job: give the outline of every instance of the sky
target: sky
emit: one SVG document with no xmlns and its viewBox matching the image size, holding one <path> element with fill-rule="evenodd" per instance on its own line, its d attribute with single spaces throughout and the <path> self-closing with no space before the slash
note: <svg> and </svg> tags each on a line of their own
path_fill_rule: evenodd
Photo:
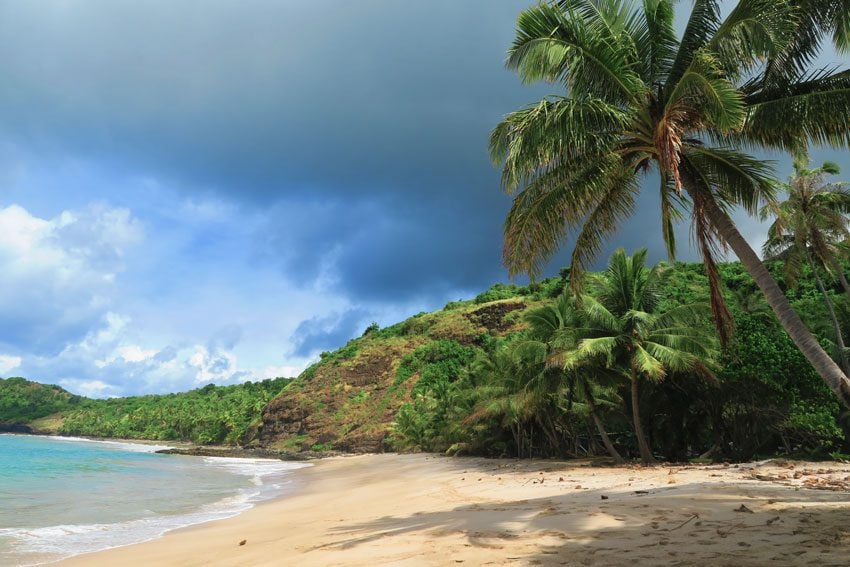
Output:
<svg viewBox="0 0 850 567">
<path fill-rule="evenodd" d="M 508 276 L 501 262 L 501 227 L 511 200 L 499 189 L 499 173 L 486 156 L 488 133 L 505 114 L 559 89 L 551 85 L 524 85 L 503 66 L 518 12 L 531 0 L 356 0 L 242 0 L 52 1 L 0 0 L 0 297 L 0 376 L 23 376 L 96 397 L 179 391 L 211 383 L 228 384 L 279 376 L 295 376 L 322 351 L 338 348 L 374 322 L 387 326 L 423 310 L 440 309 L 447 301 L 471 297 Z M 649 191 L 608 248 L 649 246 L 653 260 L 663 259 L 656 202 Z M 743 233 L 758 247 L 765 227 L 738 215 Z M 850 166 L 845 152 L 816 152 L 815 159 L 830 158 Z M 550 275 L 566 262 L 566 249 L 549 266 Z M 787 158 L 776 156 L 782 176 L 791 169 Z"/>
</svg>

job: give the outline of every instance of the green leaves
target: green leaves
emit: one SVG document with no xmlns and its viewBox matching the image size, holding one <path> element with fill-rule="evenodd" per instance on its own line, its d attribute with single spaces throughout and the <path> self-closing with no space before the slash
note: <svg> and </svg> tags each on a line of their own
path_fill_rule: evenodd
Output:
<svg viewBox="0 0 850 567">
<path fill-rule="evenodd" d="M 512 275 L 522 272 L 538 274 L 551 256 L 566 238 L 568 228 L 579 226 L 585 217 L 593 212 L 610 192 L 621 189 L 616 183 L 624 178 L 623 166 L 615 156 L 608 155 L 572 170 L 563 165 L 536 179 L 514 198 L 512 206 L 505 223 L 505 240 L 503 259 Z"/>
<path fill-rule="evenodd" d="M 810 250 L 821 265 L 829 272 L 838 259 L 847 257 L 847 252 L 843 245 L 850 237 L 850 222 L 844 215 L 850 211 L 850 193 L 840 184 L 827 184 L 824 176 L 835 171 L 834 165 L 828 162 L 819 168 L 807 169 L 804 163 L 798 163 L 789 184 L 784 187 L 788 194 L 788 199 L 780 204 L 766 207 L 762 210 L 762 218 L 774 216 L 775 220 L 768 229 L 768 238 L 762 249 L 766 257 L 781 257 L 784 261 L 784 273 L 789 286 L 795 287 Z"/>
<path fill-rule="evenodd" d="M 643 0 L 643 13 L 637 12 L 633 14 L 631 23 L 632 33 L 638 55 L 643 64 L 641 75 L 647 86 L 663 81 L 668 70 L 672 64 L 679 44 L 673 24 L 674 20 L 673 3 L 668 0 Z"/>
<path fill-rule="evenodd" d="M 706 47 L 718 56 L 728 76 L 737 78 L 750 71 L 766 58 L 781 52 L 789 46 L 799 22 L 795 8 L 786 0 L 740 0 L 716 30 Z"/>
<path fill-rule="evenodd" d="M 773 176 L 772 162 L 762 160 L 728 148 L 720 147 L 692 146 L 688 148 L 686 153 L 687 159 L 700 174 L 709 186 L 717 189 L 722 203 L 740 206 L 754 216 L 762 204 L 772 202 L 775 197 L 778 185 Z"/>
<path fill-rule="evenodd" d="M 681 40 L 679 49 L 676 56 L 667 73 L 666 91 L 671 91 L 689 66 L 695 54 L 705 46 L 720 23 L 719 1 L 715 0 L 695 0 L 686 28 Z"/>
<path fill-rule="evenodd" d="M 506 191 L 513 192 L 523 188 L 566 163 L 609 153 L 629 121 L 627 114 L 619 108 L 597 98 L 577 98 L 550 97 L 542 100 L 537 104 L 509 114 L 491 133 L 489 151 L 492 160 L 498 164 L 503 164 L 502 184 Z"/>
<path fill-rule="evenodd" d="M 602 10 L 591 2 L 564 2 L 560 8 L 553 4 L 543 3 L 523 11 L 518 17 L 516 38 L 508 54 L 507 66 L 516 71 L 525 82 L 547 81 L 552 82 L 560 81 L 577 96 L 596 96 L 617 102 L 637 101 L 646 87 L 638 75 L 638 61 L 629 37 L 611 24 L 612 11 L 603 8 L 614 6 L 615 2 L 602 3 Z"/>
<path fill-rule="evenodd" d="M 837 72 L 821 68 L 797 80 L 757 89 L 752 85 L 748 85 L 748 115 L 742 134 L 746 142 L 791 151 L 804 147 L 807 141 L 819 145 L 847 146 L 850 142 L 850 70 Z"/>
<path fill-rule="evenodd" d="M 739 130 L 743 125 L 746 113 L 742 94 L 738 90 L 724 75 L 721 70 L 719 58 L 710 51 L 702 50 L 695 54 L 690 65 L 672 91 L 665 107 L 665 114 L 676 113 L 685 115 L 683 131 L 689 131 L 688 125 L 718 130 L 722 132 Z"/>
<path fill-rule="evenodd" d="M 664 378 L 668 371 L 687 371 L 695 369 L 697 365 L 710 366 L 715 355 L 715 339 L 705 327 L 709 311 L 704 303 L 681 304 L 664 311 L 659 310 L 659 288 L 667 274 L 657 266 L 649 269 L 646 265 L 646 249 L 638 250 L 630 257 L 620 248 L 610 258 L 608 268 L 595 287 L 595 293 L 581 296 L 576 318 L 578 342 L 575 355 L 571 360 L 573 366 L 587 365 L 593 358 L 604 362 L 607 367 L 633 368 L 642 376 L 656 381 Z"/>
<path fill-rule="evenodd" d="M 692 203 L 682 197 L 681 166 L 687 160 L 691 179 L 722 209 L 741 205 L 751 214 L 775 197 L 770 165 L 741 152 L 742 147 L 801 151 L 808 143 L 850 146 L 850 71 L 806 71 L 824 33 L 834 33 L 837 42 L 850 34 L 849 0 L 739 0 L 723 18 L 718 0 L 696 0 L 680 41 L 674 31 L 674 1 L 563 0 L 543 3 L 521 12 L 515 37 L 507 62 L 527 82 L 542 80 L 564 84 L 566 97 L 552 97 L 507 116 L 494 130 L 490 142 L 490 157 L 503 167 L 502 186 L 515 197 L 505 225 L 504 260 L 512 275 L 524 271 L 536 276 L 560 246 L 573 243 L 572 263 L 577 273 L 597 256 L 604 242 L 632 212 L 643 173 L 655 165 L 661 174 L 661 225 L 670 258 L 676 256 L 674 226 Z M 700 208 L 692 218 L 702 249 L 712 248 L 711 226 Z"/>
</svg>

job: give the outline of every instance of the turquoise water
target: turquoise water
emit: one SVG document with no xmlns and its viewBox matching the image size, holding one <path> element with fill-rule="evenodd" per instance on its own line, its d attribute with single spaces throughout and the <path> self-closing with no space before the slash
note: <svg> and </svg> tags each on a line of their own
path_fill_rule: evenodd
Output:
<svg viewBox="0 0 850 567">
<path fill-rule="evenodd" d="M 172 529 L 234 515 L 251 507 L 255 502 L 282 494 L 291 482 L 290 471 L 306 465 L 271 460 L 186 457 L 154 454 L 157 446 L 67 438 L 0 435 L 0 565 L 21 566 L 41 564 L 78 554 L 153 539 Z"/>
</svg>

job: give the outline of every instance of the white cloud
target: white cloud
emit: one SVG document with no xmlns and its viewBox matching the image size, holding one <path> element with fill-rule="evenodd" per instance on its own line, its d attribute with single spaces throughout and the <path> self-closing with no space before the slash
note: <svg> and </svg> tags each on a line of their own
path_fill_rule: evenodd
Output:
<svg viewBox="0 0 850 567">
<path fill-rule="evenodd" d="M 274 366 L 270 366 L 257 370 L 254 374 L 256 380 L 262 380 L 281 377 L 296 377 L 306 368 L 307 364 L 296 366 L 290 365 Z"/>
<path fill-rule="evenodd" d="M 59 382 L 61 386 L 73 392 L 89 397 L 94 397 L 101 398 L 116 395 L 116 391 L 115 387 L 100 380 L 63 380 Z"/>
<path fill-rule="evenodd" d="M 0 305 L 0 343 L 33 350 L 58 352 L 71 341 L 78 340 L 107 312 L 114 299 L 116 274 L 123 270 L 125 253 L 142 241 L 144 234 L 140 223 L 125 209 L 94 204 L 80 210 L 67 210 L 50 219 L 39 218 L 17 204 L 0 209 Z"/>
<path fill-rule="evenodd" d="M 299 374 L 307 364 L 307 358 L 293 354 L 288 338 L 300 321 L 323 311 L 344 309 L 344 299 L 294 287 L 279 275 L 279 268 L 254 257 L 245 257 L 239 269 L 218 263 L 222 257 L 237 258 L 244 247 L 257 245 L 248 217 L 217 202 L 161 199 L 139 212 L 97 204 L 41 216 L 19 205 L 0 207 L 0 310 L 0 353 L 20 355 L 22 360 L 6 360 L 6 366 L 16 363 L 14 373 L 43 382 L 60 384 L 73 392 L 97 397 L 182 391 L 210 383 L 229 384 Z M 168 216 L 156 208 L 170 204 Z M 144 226 L 135 216 L 145 214 Z M 0 374 L 5 360 L 0 357 Z"/>
<path fill-rule="evenodd" d="M 21 357 L 6 355 L 0 355 L 0 373 L 5 373 L 9 371 L 14 368 L 19 367 L 22 361 Z"/>
<path fill-rule="evenodd" d="M 144 349 L 137 345 L 127 345 L 118 348 L 118 352 L 123 359 L 128 362 L 140 362 L 151 358 L 159 352 L 154 349 Z"/>
<path fill-rule="evenodd" d="M 188 364 L 196 370 L 194 381 L 197 383 L 222 382 L 231 381 L 236 378 L 237 368 L 237 358 L 233 353 L 223 349 L 217 349 L 211 350 L 204 346 L 199 345 L 195 347 L 195 352 L 188 360 Z"/>
</svg>

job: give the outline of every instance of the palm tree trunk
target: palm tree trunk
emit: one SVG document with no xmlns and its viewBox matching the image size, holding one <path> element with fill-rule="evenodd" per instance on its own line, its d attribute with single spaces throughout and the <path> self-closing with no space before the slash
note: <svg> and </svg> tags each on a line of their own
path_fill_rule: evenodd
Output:
<svg viewBox="0 0 850 567">
<path fill-rule="evenodd" d="M 841 367 L 845 374 L 850 373 L 850 365 L 848 361 L 841 329 L 835 313 L 833 304 L 827 292 L 813 260 L 810 252 L 806 249 L 807 258 L 815 279 L 816 284 L 824 299 L 833 327 L 839 352 L 839 359 Z"/>
<path fill-rule="evenodd" d="M 551 419 L 544 420 L 538 413 L 535 418 L 542 431 L 547 438 L 554 452 L 557 453 L 559 449 L 559 441 L 554 429 L 551 425 Z"/>
<path fill-rule="evenodd" d="M 641 424 L 639 408 L 639 392 L 638 375 L 633 367 L 631 370 L 631 397 L 633 424 L 639 447 L 640 454 L 642 459 L 645 464 L 653 464 L 657 462 L 652 453 L 648 443 L 644 435 L 643 429 Z"/>
<path fill-rule="evenodd" d="M 715 202 L 709 195 L 708 197 L 685 166 L 680 171 L 687 191 L 703 201 L 704 212 L 723 241 L 730 246 L 761 290 L 780 323 L 794 343 L 845 407 L 850 408 L 850 381 L 838 366 L 820 345 L 791 306 L 788 300 L 760 259 L 737 229 L 731 219 Z"/>
<path fill-rule="evenodd" d="M 615 460 L 616 464 L 623 464 L 626 462 L 614 446 L 610 439 L 596 410 L 595 402 L 591 393 L 586 391 L 586 397 L 591 417 L 601 437 L 603 444 L 611 457 Z"/>
</svg>

